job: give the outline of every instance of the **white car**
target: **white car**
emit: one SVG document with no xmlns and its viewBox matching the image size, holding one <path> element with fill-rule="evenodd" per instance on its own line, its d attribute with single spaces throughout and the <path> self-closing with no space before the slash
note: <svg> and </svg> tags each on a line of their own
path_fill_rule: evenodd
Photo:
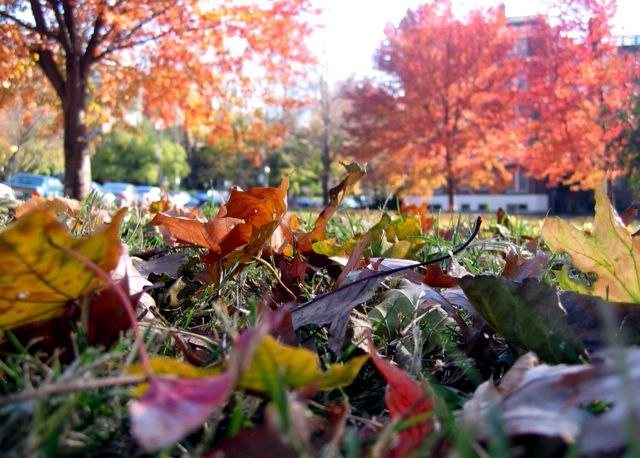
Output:
<svg viewBox="0 0 640 458">
<path fill-rule="evenodd" d="M 0 183 L 0 199 L 2 198 L 6 198 L 15 200 L 16 196 L 12 188 L 11 187 L 4 184 Z"/>
<path fill-rule="evenodd" d="M 190 200 L 191 200 L 191 196 L 188 192 L 179 190 L 173 190 L 169 192 L 169 198 L 176 206 L 181 207 L 185 207 Z"/>
<path fill-rule="evenodd" d="M 136 186 L 136 190 L 138 195 L 138 201 L 141 206 L 144 207 L 154 202 L 161 200 L 162 196 L 162 191 L 160 187 L 154 186 Z"/>
</svg>

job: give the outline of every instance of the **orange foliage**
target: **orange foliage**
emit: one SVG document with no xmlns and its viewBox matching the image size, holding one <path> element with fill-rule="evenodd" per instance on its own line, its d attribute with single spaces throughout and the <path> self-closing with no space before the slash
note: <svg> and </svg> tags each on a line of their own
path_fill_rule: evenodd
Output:
<svg viewBox="0 0 640 458">
<path fill-rule="evenodd" d="M 145 109 L 151 117 L 166 124 L 179 120 L 189 128 L 207 127 L 223 137 L 231 133 L 232 111 L 244 97 L 263 98 L 268 104 L 282 101 L 274 87 L 288 87 L 311 59 L 303 39 L 312 31 L 306 17 L 316 12 L 309 0 L 290 0 L 227 2 L 204 2 L 196 0 L 81 1 L 58 0 L 46 1 L 7 0 L 0 7 L 0 74 L 1 98 L 6 98 L 15 81 L 24 78 L 35 64 L 40 68 L 61 102 L 65 135 L 65 191 L 77 198 L 88 191 L 88 123 L 98 125 L 115 117 L 123 117 L 140 95 L 144 95 Z"/>
<path fill-rule="evenodd" d="M 528 125 L 530 138 L 534 140 L 521 163 L 536 178 L 546 179 L 549 186 L 561 183 L 584 189 L 590 189 L 601 183 L 608 170 L 612 179 L 624 173 L 617 163 L 618 147 L 614 141 L 624 126 L 618 112 L 625 106 L 632 82 L 631 63 L 625 55 L 619 52 L 611 34 L 610 23 L 615 11 L 615 2 L 609 1 L 577 0 L 572 2 L 561 2 L 557 9 L 560 21 L 553 27 L 541 19 L 530 24 L 528 33 L 529 53 L 527 69 L 528 91 L 526 104 L 531 116 Z"/>
<path fill-rule="evenodd" d="M 506 27 L 504 15 L 500 10 L 473 11 L 464 19 L 458 19 L 452 14 L 450 1 L 434 0 L 409 12 L 397 27 L 388 26 L 385 39 L 377 54 L 377 68 L 387 74 L 387 78 L 359 82 L 346 89 L 346 96 L 352 106 L 348 130 L 352 140 L 351 151 L 358 159 L 370 161 L 373 174 L 389 182 L 415 189 L 430 190 L 446 185 L 451 193 L 462 186 L 501 188 L 510 182 L 511 177 L 504 166 L 519 153 L 520 147 L 515 98 L 519 57 L 514 54 L 516 32 Z"/>
</svg>

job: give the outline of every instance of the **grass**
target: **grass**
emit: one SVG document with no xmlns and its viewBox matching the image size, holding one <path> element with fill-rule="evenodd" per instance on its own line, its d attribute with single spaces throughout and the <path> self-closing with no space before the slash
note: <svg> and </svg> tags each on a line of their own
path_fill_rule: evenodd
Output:
<svg viewBox="0 0 640 458">
<path fill-rule="evenodd" d="M 82 323 L 75 323 L 65 352 L 47 350 L 36 341 L 22 341 L 8 331 L 0 352 L 0 449 L 5 457 L 40 456 L 148 456 L 130 436 L 127 406 L 135 379 L 123 374 L 123 368 L 137 360 L 131 333 L 126 333 L 109 349 L 89 346 Z M 494 426 L 496 434 L 488 444 L 475 441 L 473 431 L 460 426 L 457 413 L 479 384 L 488 379 L 498 380 L 517 356 L 499 336 L 489 342 L 496 351 L 495 359 L 482 360 L 464 353 L 460 328 L 451 320 L 428 321 L 422 315 L 393 338 L 373 332 L 377 349 L 418 378 L 427 382 L 438 396 L 436 411 L 442 427 L 424 443 L 417 455 L 438 455 L 445 446 L 460 456 L 517 456 L 498 421 Z M 232 267 L 219 285 L 201 288 L 198 293 L 180 297 L 174 278 L 164 278 L 151 292 L 160 311 L 161 320 L 145 328 L 145 346 L 150 354 L 183 359 L 182 353 L 170 335 L 178 329 L 185 338 L 206 334 L 206 342 L 200 341 L 207 355 L 205 365 L 219 366 L 238 331 L 256 323 L 259 306 L 276 283 L 272 270 L 260 263 L 252 263 L 238 274 Z M 302 453 L 292 398 L 276 373 L 269 391 L 272 402 L 238 390 L 224 409 L 213 415 L 202 428 L 156 456 L 202 456 L 222 440 L 275 420 L 292 450 Z M 320 419 L 329 420 L 328 411 L 333 402 L 346 402 L 351 408 L 342 439 L 332 445 L 338 456 L 355 457 L 383 445 L 391 433 L 411 426 L 410 420 L 382 428 L 375 426 L 388 421 L 384 400 L 386 383 L 369 363 L 350 386 L 312 396 L 306 407 Z M 461 268 L 473 275 L 501 273 L 505 252 L 531 253 L 527 244 L 539 235 L 540 219 L 510 217 L 510 226 L 499 225 L 494 215 L 486 215 L 482 234 L 457 260 L 460 266 L 445 261 L 444 268 Z M 420 261 L 452 249 L 468 236 L 471 215 L 436 214 L 433 229 L 410 240 L 422 247 L 414 258 Z M 134 209 L 129 211 L 121 227 L 121 238 L 131 253 L 142 253 L 152 249 L 166 250 L 158 228 L 146 225 L 150 216 Z M 380 212 L 343 210 L 329 223 L 327 236 L 347 240 L 366 231 L 380 219 Z M 296 332 L 304 346 L 315 349 L 323 365 L 363 352 L 353 344 L 340 355 L 333 355 L 328 348 L 326 330 L 309 325 Z M 75 219 L 66 219 L 78 237 L 96 230 L 95 218 L 102 210 L 98 201 L 90 196 Z M 302 288 L 301 302 L 332 288 L 333 277 L 325 268 L 309 273 Z M 183 250 L 190 260 L 180 271 L 185 283 L 193 282 L 201 265 L 198 260 L 199 249 Z M 356 309 L 357 316 L 364 318 L 397 283 L 386 281 L 370 301 Z M 41 394 L 20 402 L 2 402 L 4 398 L 34 391 Z M 310 229 L 316 215 L 298 212 L 303 228 Z M 470 325 L 475 318 L 462 309 L 459 315 Z M 264 259 L 277 269 L 274 258 Z M 320 453 L 330 453 L 326 443 Z M 123 382 L 109 386 L 108 380 Z M 207 208 L 210 216 L 216 209 Z"/>
</svg>

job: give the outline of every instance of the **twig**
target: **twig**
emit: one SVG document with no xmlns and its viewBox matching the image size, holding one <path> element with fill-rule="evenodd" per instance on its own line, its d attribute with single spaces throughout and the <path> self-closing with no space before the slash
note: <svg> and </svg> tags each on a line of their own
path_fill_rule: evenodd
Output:
<svg viewBox="0 0 640 458">
<path fill-rule="evenodd" d="M 147 382 L 150 378 L 146 375 L 132 375 L 128 376 L 109 377 L 86 380 L 70 383 L 43 386 L 35 390 L 23 391 L 15 394 L 0 398 L 0 406 L 45 397 L 56 394 L 73 393 L 80 391 L 86 391 L 126 385 L 132 385 Z"/>
<path fill-rule="evenodd" d="M 297 296 L 283 283 L 280 277 L 274 268 L 265 260 L 259 257 L 254 256 L 253 259 L 260 263 L 268 269 L 271 273 L 278 283 L 292 299 L 296 300 Z"/>
<path fill-rule="evenodd" d="M 356 415 L 348 414 L 348 418 L 361 423 L 374 427 L 378 429 L 384 428 L 383 424 L 374 420 L 369 419 Z M 311 400 L 307 400 L 308 405 L 323 411 L 328 412 L 329 410 L 327 407 L 315 401 Z"/>
</svg>

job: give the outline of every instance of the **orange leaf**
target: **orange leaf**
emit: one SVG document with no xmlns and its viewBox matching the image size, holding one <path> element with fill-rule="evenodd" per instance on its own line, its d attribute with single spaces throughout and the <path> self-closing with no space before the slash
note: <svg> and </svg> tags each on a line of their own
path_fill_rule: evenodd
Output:
<svg viewBox="0 0 640 458">
<path fill-rule="evenodd" d="M 323 240 L 326 230 L 327 223 L 333 215 L 348 192 L 362 177 L 365 173 L 365 168 L 356 163 L 351 163 L 345 166 L 347 174 L 340 183 L 329 191 L 330 202 L 322 211 L 315 222 L 311 231 L 301 236 L 298 241 L 299 246 L 302 251 L 311 251 L 311 246 L 313 242 Z"/>
</svg>

